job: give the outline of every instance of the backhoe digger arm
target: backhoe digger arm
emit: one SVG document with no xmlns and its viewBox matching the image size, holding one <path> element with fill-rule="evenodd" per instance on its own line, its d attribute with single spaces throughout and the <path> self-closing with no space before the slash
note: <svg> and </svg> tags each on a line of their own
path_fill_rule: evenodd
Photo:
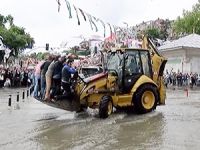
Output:
<svg viewBox="0 0 200 150">
<path fill-rule="evenodd" d="M 157 49 L 153 42 L 146 36 L 144 36 L 143 39 L 142 44 L 142 48 L 150 50 L 151 57 L 152 63 L 153 78 L 154 82 L 158 85 L 160 94 L 160 104 L 164 104 L 165 102 L 166 92 L 164 84 L 163 74 L 164 70 L 167 60 L 167 59 L 159 54 Z"/>
</svg>

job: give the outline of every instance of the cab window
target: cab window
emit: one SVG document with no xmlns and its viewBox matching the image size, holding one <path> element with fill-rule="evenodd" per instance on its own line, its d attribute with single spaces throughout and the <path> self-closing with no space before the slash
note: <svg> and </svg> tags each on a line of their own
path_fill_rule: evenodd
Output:
<svg viewBox="0 0 200 150">
<path fill-rule="evenodd" d="M 144 75 L 149 76 L 147 77 L 151 77 L 150 62 L 149 63 L 150 58 L 149 60 L 149 55 L 147 51 L 140 51 L 142 66 Z"/>
<path fill-rule="evenodd" d="M 140 56 L 138 51 L 132 51 L 131 53 L 130 51 L 126 60 L 126 63 L 125 68 L 126 74 L 132 75 L 135 74 L 140 74 L 142 73 L 140 60 Z"/>
</svg>

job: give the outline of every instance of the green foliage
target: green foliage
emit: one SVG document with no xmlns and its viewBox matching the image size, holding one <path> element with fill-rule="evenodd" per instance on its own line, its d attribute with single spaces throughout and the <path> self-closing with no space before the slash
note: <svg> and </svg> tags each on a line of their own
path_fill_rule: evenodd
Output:
<svg viewBox="0 0 200 150">
<path fill-rule="evenodd" d="M 5 27 L 5 23 L 7 22 L 5 17 L 4 16 L 0 14 L 0 27 Z"/>
<path fill-rule="evenodd" d="M 44 58 L 44 56 L 42 52 L 39 52 L 36 56 L 36 58 L 40 59 L 38 60 L 43 60 Z"/>
<path fill-rule="evenodd" d="M 46 59 L 49 54 L 48 52 L 44 53 L 40 52 L 36 55 L 35 59 L 36 57 L 38 60 L 42 60 Z"/>
<path fill-rule="evenodd" d="M 156 39 L 154 38 L 159 38 L 160 37 L 160 33 L 159 29 L 155 28 L 150 28 L 145 31 L 148 36 L 151 36 L 149 37 Z"/>
<path fill-rule="evenodd" d="M 69 55 L 69 51 L 71 50 L 63 50 L 62 53 L 67 55 L 68 53 Z"/>
<path fill-rule="evenodd" d="M 151 38 L 156 39 L 157 38 L 162 40 L 166 40 L 166 39 L 168 36 L 167 28 L 168 30 L 169 26 L 167 26 L 168 23 L 164 23 L 167 24 L 162 28 L 161 29 L 155 28 L 150 28 L 145 31 L 145 34 L 149 35 Z"/>
<path fill-rule="evenodd" d="M 3 38 L 3 42 L 6 46 L 7 47 L 12 50 L 10 56 L 12 56 L 17 57 L 20 52 L 24 50 L 22 49 L 29 48 L 27 47 L 31 48 L 35 42 L 34 43 L 34 39 L 30 36 L 30 34 L 25 32 L 25 28 L 14 25 L 13 20 L 14 20 L 12 16 L 11 15 L 5 16 L 4 16 L 0 14 L 0 36 L 4 37 Z M 9 24 L 9 27 L 7 28 L 6 29 L 6 24 Z"/>
<path fill-rule="evenodd" d="M 75 46 L 70 49 L 72 50 L 65 51 L 66 54 L 70 54 L 69 53 L 80 56 L 87 56 L 91 54 L 90 50 L 88 49 L 81 49 L 77 46 Z"/>
<path fill-rule="evenodd" d="M 76 51 L 76 55 L 77 55 L 80 56 L 78 55 L 86 56 L 90 55 L 90 50 L 78 50 L 80 51 Z"/>
<path fill-rule="evenodd" d="M 181 34 L 188 34 L 195 33 L 200 34 L 200 0 L 199 0 L 197 4 L 194 5 L 191 11 L 183 10 L 183 12 L 182 17 L 178 17 L 174 23 L 173 26 L 173 28 L 176 34 L 180 35 Z"/>
</svg>

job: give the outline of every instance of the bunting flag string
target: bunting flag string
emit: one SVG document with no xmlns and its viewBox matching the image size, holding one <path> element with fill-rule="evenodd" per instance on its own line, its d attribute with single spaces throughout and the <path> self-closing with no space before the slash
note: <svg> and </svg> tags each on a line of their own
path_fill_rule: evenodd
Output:
<svg viewBox="0 0 200 150">
<path fill-rule="evenodd" d="M 111 25 L 108 23 L 107 23 L 110 29 L 110 34 L 112 38 L 112 34 L 113 34 Z"/>
<path fill-rule="evenodd" d="M 113 26 L 115 36 L 116 35 L 118 27 L 114 25 Z"/>
<path fill-rule="evenodd" d="M 89 20 L 90 26 L 93 31 L 94 28 L 97 33 L 98 31 L 98 27 L 96 23 L 100 22 L 102 24 L 104 32 L 104 39 L 106 35 L 106 24 L 108 25 L 110 30 L 110 35 L 112 39 L 113 35 L 115 35 L 115 40 L 117 40 L 117 39 L 125 36 L 125 34 L 132 34 L 127 31 L 129 30 L 125 31 L 123 31 L 125 30 L 121 28 L 114 25 L 110 26 L 112 25 L 109 23 L 105 23 L 100 19 L 93 16 L 88 13 L 84 12 L 81 8 L 76 7 L 75 5 L 71 5 L 69 1 L 67 0 L 65 0 L 69 15 L 69 18 L 72 18 L 72 10 L 71 6 L 74 7 L 74 8 L 78 22 L 78 25 L 80 25 L 81 21 L 79 17 L 80 17 L 80 12 L 82 16 L 85 21 Z M 56 0 L 58 5 L 58 11 L 60 11 L 60 9 L 61 5 L 60 0 Z M 120 29 L 120 31 L 116 31 L 119 29 Z"/>
<path fill-rule="evenodd" d="M 117 36 L 117 31 L 118 27 L 114 25 L 113 26 L 115 38 L 115 43 L 117 43 L 118 35 Z"/>
<path fill-rule="evenodd" d="M 93 26 L 94 25 L 96 33 L 97 31 L 98 33 L 98 29 L 96 25 L 92 19 L 92 18 L 96 18 L 94 17 L 93 17 L 90 15 Z"/>
<path fill-rule="evenodd" d="M 65 0 L 69 14 L 69 18 L 72 18 L 71 8 L 70 3 L 66 0 Z"/>
<path fill-rule="evenodd" d="M 98 19 L 101 23 L 103 25 L 104 31 L 104 36 L 105 38 L 106 29 L 105 24 L 102 20 Z"/>
<path fill-rule="evenodd" d="M 86 13 L 86 14 L 88 17 L 91 28 L 93 31 L 93 25 L 95 28 L 95 30 L 97 33 L 98 29 L 96 25 L 92 19 L 92 16 L 90 14 Z"/>
<path fill-rule="evenodd" d="M 86 17 L 82 9 L 78 8 L 82 15 L 85 21 L 87 21 L 86 18 Z"/>
<path fill-rule="evenodd" d="M 98 20 L 96 17 L 92 16 L 95 21 L 97 22 Z"/>
<path fill-rule="evenodd" d="M 88 16 L 90 15 L 86 13 L 87 16 L 90 24 L 91 29 L 93 30 L 93 28 L 90 16 Z"/>
<path fill-rule="evenodd" d="M 78 25 L 80 25 L 80 20 L 78 15 L 78 11 L 76 7 L 73 5 L 74 9 L 75 9 L 78 22 Z"/>
<path fill-rule="evenodd" d="M 60 11 L 60 7 L 61 5 L 60 0 L 56 0 L 58 4 L 58 13 Z"/>
</svg>

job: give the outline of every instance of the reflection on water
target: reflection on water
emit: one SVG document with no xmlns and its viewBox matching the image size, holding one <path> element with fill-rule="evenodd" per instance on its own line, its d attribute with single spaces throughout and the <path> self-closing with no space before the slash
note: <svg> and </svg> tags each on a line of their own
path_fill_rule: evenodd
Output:
<svg viewBox="0 0 200 150">
<path fill-rule="evenodd" d="M 154 112 L 143 115 L 128 114 L 121 112 L 117 112 L 106 119 L 99 119 L 96 115 L 96 110 L 83 113 L 77 115 L 73 112 L 69 112 L 53 108 L 45 105 L 31 98 L 27 99 L 23 102 L 21 101 L 8 110 L 5 102 L 7 99 L 0 101 L 0 149 L 24 149 L 28 150 L 37 149 L 41 150 L 46 149 L 67 149 L 78 150 L 85 149 L 83 150 L 98 149 L 106 150 L 113 149 L 123 149 L 127 150 L 138 149 L 144 150 L 177 149 L 192 149 L 197 150 L 200 146 L 200 125 L 200 94 L 197 92 L 190 93 L 189 98 L 185 97 L 183 93 L 179 91 L 175 93 L 169 92 L 166 106 L 158 107 L 156 111 Z"/>
<path fill-rule="evenodd" d="M 36 143 L 40 143 L 42 149 L 56 148 L 63 149 L 67 148 L 70 149 L 130 149 L 135 148 L 150 149 L 151 147 L 155 149 L 155 146 L 159 148 L 159 145 L 162 145 L 162 137 L 164 130 L 164 124 L 163 117 L 162 113 L 155 112 L 150 114 L 141 116 L 136 115 L 128 116 L 125 114 L 114 114 L 108 119 L 104 120 L 90 117 L 82 119 L 83 118 L 76 118 L 72 120 L 55 120 L 46 124 L 44 123 L 41 129 L 42 133 L 38 135 L 35 139 Z"/>
</svg>

